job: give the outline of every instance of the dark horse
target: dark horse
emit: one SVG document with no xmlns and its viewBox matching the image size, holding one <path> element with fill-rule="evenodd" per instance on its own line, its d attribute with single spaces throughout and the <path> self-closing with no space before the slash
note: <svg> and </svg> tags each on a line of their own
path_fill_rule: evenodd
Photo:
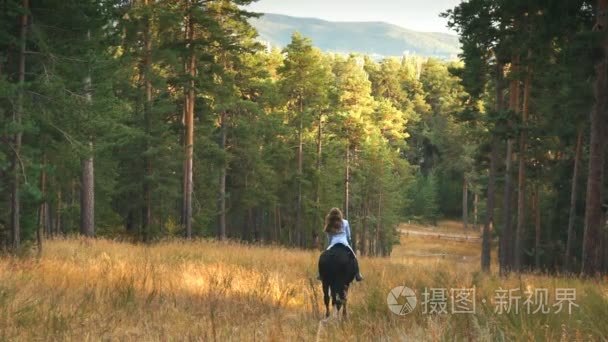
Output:
<svg viewBox="0 0 608 342">
<path fill-rule="evenodd" d="M 326 318 L 330 315 L 329 307 L 330 293 L 332 302 L 337 314 L 343 308 L 343 317 L 347 316 L 346 306 L 348 287 L 354 279 L 356 274 L 356 265 L 350 249 L 342 244 L 336 244 L 330 249 L 323 252 L 320 256 L 318 266 L 323 288 L 324 300 L 326 308 Z"/>
</svg>

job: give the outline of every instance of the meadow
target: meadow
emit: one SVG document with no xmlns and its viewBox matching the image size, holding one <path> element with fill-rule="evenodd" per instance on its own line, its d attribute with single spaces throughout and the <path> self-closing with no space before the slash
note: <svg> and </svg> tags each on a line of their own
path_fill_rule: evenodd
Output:
<svg viewBox="0 0 608 342">
<path fill-rule="evenodd" d="M 70 239 L 46 241 L 42 255 L 0 258 L 0 341 L 72 340 L 77 341 L 115 340 L 126 341 L 221 341 L 404 340 L 409 341 L 496 340 L 587 341 L 608 339 L 608 287 L 605 280 L 581 280 L 576 278 L 533 274 L 514 275 L 504 278 L 479 273 L 479 245 L 468 242 L 439 241 L 435 238 L 404 236 L 390 258 L 361 258 L 361 267 L 366 278 L 363 282 L 352 285 L 349 294 L 349 318 L 344 321 L 322 321 L 324 311 L 320 283 L 315 279 L 318 252 L 282 248 L 200 240 L 192 242 L 169 241 L 148 245 L 138 245 L 108 240 Z M 555 288 L 577 288 L 576 304 L 571 313 L 527 313 L 521 302 L 519 313 L 495 313 L 495 290 L 547 288 L 551 305 Z M 423 312 L 421 296 L 425 288 L 474 288 L 476 292 L 476 314 L 431 314 Z M 386 299 L 390 289 L 403 284 L 415 290 L 419 304 L 411 314 L 400 316 L 388 311 Z M 450 256 L 434 256 L 433 251 L 442 251 Z"/>
</svg>

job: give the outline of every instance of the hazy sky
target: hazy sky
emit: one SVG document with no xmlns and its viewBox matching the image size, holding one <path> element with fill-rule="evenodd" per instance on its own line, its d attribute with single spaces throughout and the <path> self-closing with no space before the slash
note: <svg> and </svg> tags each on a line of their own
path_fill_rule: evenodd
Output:
<svg viewBox="0 0 608 342">
<path fill-rule="evenodd" d="M 384 21 L 410 29 L 421 31 L 440 32 L 450 32 L 446 26 L 446 20 L 438 16 L 441 12 L 458 4 L 461 0 L 260 0 L 247 8 L 255 12 L 263 12 L 283 14 L 302 17 L 314 17 L 334 21 Z"/>
</svg>

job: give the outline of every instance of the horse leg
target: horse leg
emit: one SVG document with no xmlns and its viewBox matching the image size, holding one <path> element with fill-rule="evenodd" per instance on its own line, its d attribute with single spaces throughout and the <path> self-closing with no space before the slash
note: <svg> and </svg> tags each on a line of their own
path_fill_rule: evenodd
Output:
<svg viewBox="0 0 608 342">
<path fill-rule="evenodd" d="M 328 318 L 330 314 L 329 307 L 330 300 L 329 293 L 330 287 L 328 282 L 324 281 L 323 281 L 322 285 L 324 298 L 324 303 L 326 308 L 326 312 L 325 317 Z"/>
<path fill-rule="evenodd" d="M 341 293 L 343 309 L 343 317 L 346 321 L 347 317 L 347 301 L 348 285 L 346 285 Z"/>
<path fill-rule="evenodd" d="M 338 315 L 338 314 L 341 308 L 341 302 L 338 291 L 336 291 L 337 287 L 335 286 L 331 286 L 331 292 L 332 304 L 334 308 L 334 314 L 337 319 Z"/>
</svg>

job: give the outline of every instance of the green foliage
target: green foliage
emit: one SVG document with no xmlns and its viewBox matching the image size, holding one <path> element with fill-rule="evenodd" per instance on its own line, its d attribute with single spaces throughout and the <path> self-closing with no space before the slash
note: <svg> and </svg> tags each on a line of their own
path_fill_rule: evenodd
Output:
<svg viewBox="0 0 608 342">
<path fill-rule="evenodd" d="M 592 67 L 594 63 L 593 22 L 593 1 L 564 1 L 560 2 L 469 0 L 446 12 L 451 27 L 460 34 L 463 51 L 464 68 L 452 70 L 468 93 L 465 109 L 458 118 L 467 123 L 467 131 L 476 132 L 478 138 L 472 143 L 480 147 L 473 155 L 474 167 L 468 178 L 487 183 L 488 158 L 493 144 L 498 150 L 493 151 L 499 160 L 495 199 L 505 198 L 504 183 L 505 139 L 526 139 L 525 150 L 520 150 L 522 146 L 516 143 L 514 152 L 518 162 L 521 155 L 525 156 L 523 167 L 525 178 L 517 184 L 520 192 L 525 190 L 523 207 L 530 208 L 535 205 L 532 200 L 537 194 L 540 198 L 540 215 L 526 209 L 520 240 L 525 267 L 539 266 L 544 269 L 559 270 L 563 265 L 570 215 L 575 224 L 573 232 L 583 232 L 582 222 L 585 167 L 579 169 L 579 179 L 572 179 L 577 132 L 588 125 L 588 114 L 593 103 L 590 80 L 594 77 Z M 503 222 L 509 214 L 516 223 L 517 210 L 506 211 L 506 203 L 501 202 L 496 213 Z M 579 234 L 574 234 L 572 255 L 580 255 L 582 245 Z M 579 185 L 573 196 L 578 205 L 571 205 L 572 182 Z M 515 244 L 499 229 L 499 237 L 507 243 Z M 537 226 L 539 230 L 539 251 L 534 250 Z M 531 90 L 527 98 L 523 91 L 526 81 Z M 579 158 L 580 165 L 586 165 L 584 153 Z M 512 93 L 519 85 L 521 94 Z M 538 251 L 540 266 L 534 260 Z M 518 107 L 516 94 L 521 96 Z M 528 115 L 524 124 L 524 109 Z M 518 205 L 515 200 L 511 207 Z"/>
<path fill-rule="evenodd" d="M 435 224 L 439 216 L 439 195 L 438 182 L 435 173 L 431 173 L 427 175 L 418 177 L 417 182 L 408 190 L 408 197 L 411 201 L 406 213 L 411 220 Z"/>
<path fill-rule="evenodd" d="M 350 194 L 348 212 L 358 247 L 363 253 L 387 256 L 398 239 L 397 226 L 405 217 L 431 222 L 456 211 L 460 194 L 456 191 L 466 176 L 473 183 L 481 182 L 474 158 L 480 139 L 471 138 L 483 130 L 471 120 L 462 120 L 467 95 L 457 76 L 466 73 L 461 64 L 412 56 L 375 61 L 369 57 L 326 54 L 314 47 L 316 43 L 296 32 L 283 50 L 262 51 L 250 22 L 255 15 L 238 7 L 250 1 L 172 1 L 168 2 L 68 1 L 47 0 L 34 4 L 27 50 L 35 52 L 27 57 L 23 123 L 12 122 L 12 106 L 21 91 L 16 81 L 15 45 L 19 38 L 16 27 L 0 25 L 0 60 L 6 73 L 0 74 L 0 138 L 9 141 L 14 132 L 24 132 L 22 192 L 24 237 L 33 238 L 40 208 L 49 206 L 51 232 L 75 233 L 79 231 L 81 161 L 93 153 L 95 165 L 96 230 L 99 235 L 117 237 L 126 234 L 143 240 L 183 235 L 184 95 L 193 83 L 195 91 L 195 117 L 193 234 L 204 237 L 218 236 L 224 213 L 227 238 L 311 246 L 318 240 L 327 209 L 345 204 L 345 177 L 348 160 Z M 8 143 L 0 148 L 0 189 L 9 190 L 14 156 Z M 14 21 L 20 13 L 18 1 L 8 1 L 2 17 Z M 5 233 L 9 224 L 9 213 L 0 213 L 0 225 Z M 195 56 L 194 77 L 184 66 Z M 189 41 L 183 27 L 192 27 L 194 38 Z M 144 225 L 146 208 L 150 207 L 152 221 Z M 484 116 L 480 105 L 474 118 Z M 2 198 L 0 205 L 9 207 L 8 199 Z M 145 93 L 148 80 L 152 91 Z"/>
</svg>

